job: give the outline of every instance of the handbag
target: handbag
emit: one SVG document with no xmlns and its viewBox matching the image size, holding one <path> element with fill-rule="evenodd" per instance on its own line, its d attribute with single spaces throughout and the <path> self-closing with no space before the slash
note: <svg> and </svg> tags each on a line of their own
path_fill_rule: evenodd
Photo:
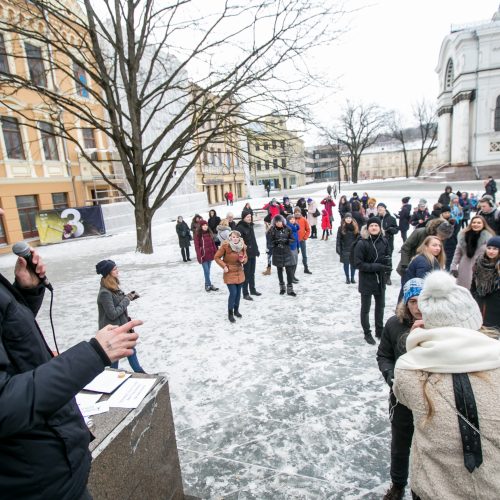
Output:
<svg viewBox="0 0 500 500">
<path fill-rule="evenodd" d="M 321 215 L 318 209 L 316 207 L 316 210 L 313 215 L 315 217 L 319 217 Z"/>
</svg>

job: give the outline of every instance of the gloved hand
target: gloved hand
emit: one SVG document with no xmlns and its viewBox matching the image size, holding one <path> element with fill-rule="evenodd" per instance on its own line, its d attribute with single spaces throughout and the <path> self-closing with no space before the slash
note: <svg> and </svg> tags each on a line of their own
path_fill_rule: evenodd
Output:
<svg viewBox="0 0 500 500">
<path fill-rule="evenodd" d="M 134 291 L 132 291 L 125 295 L 131 301 L 135 300 L 140 297 L 140 295 Z"/>
<path fill-rule="evenodd" d="M 383 265 L 383 271 L 389 273 L 392 271 L 392 266 L 390 265 Z"/>
<path fill-rule="evenodd" d="M 393 386 L 394 378 L 394 370 L 390 369 L 388 369 L 383 372 L 383 375 L 387 384 L 391 387 Z"/>
<path fill-rule="evenodd" d="M 458 278 L 458 270 L 452 270 L 451 269 L 450 274 L 456 278 Z"/>
</svg>

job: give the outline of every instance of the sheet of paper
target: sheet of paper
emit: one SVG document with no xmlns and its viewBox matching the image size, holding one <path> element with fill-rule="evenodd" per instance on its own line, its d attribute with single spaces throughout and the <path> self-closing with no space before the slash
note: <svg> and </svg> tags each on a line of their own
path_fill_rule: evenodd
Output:
<svg viewBox="0 0 500 500">
<path fill-rule="evenodd" d="M 156 382 L 156 379 L 131 378 L 124 383 L 119 389 L 114 392 L 107 402 L 108 402 L 110 407 L 131 408 L 136 408 L 141 402 Z"/>
<path fill-rule="evenodd" d="M 79 407 L 82 407 L 94 405 L 101 398 L 102 394 L 103 393 L 93 393 L 89 394 L 85 393 L 78 393 L 75 397 L 77 403 Z"/>
<path fill-rule="evenodd" d="M 132 375 L 122 372 L 109 370 L 105 370 L 100 374 L 86 386 L 83 389 L 94 392 L 105 393 L 111 393 Z"/>
<path fill-rule="evenodd" d="M 97 403 L 93 405 L 83 407 L 79 407 L 81 412 L 84 417 L 89 417 L 97 414 L 104 413 L 109 411 L 109 405 L 107 401 L 104 402 L 98 403 Z"/>
</svg>

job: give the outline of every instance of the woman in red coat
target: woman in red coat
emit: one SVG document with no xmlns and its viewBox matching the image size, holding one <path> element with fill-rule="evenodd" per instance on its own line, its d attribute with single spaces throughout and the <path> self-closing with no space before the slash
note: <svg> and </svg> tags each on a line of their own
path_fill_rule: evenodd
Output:
<svg viewBox="0 0 500 500">
<path fill-rule="evenodd" d="M 213 237 L 213 235 L 208 226 L 208 222 L 204 220 L 200 220 L 198 229 L 195 234 L 194 241 L 198 261 L 202 266 L 205 279 L 205 288 L 206 292 L 213 291 L 219 290 L 211 284 L 210 275 L 210 271 L 211 265 L 217 250 Z"/>
<path fill-rule="evenodd" d="M 329 232 L 331 231 L 332 227 L 330 220 L 330 217 L 326 209 L 322 209 L 322 230 L 323 228 L 322 240 L 328 240 Z"/>
</svg>

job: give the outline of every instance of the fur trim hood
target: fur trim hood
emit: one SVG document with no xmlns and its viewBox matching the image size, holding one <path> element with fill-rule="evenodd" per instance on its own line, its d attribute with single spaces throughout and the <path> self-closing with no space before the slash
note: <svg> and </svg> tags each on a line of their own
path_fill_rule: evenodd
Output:
<svg viewBox="0 0 500 500">
<path fill-rule="evenodd" d="M 370 236 L 367 228 L 366 223 L 360 230 L 359 235 L 360 233 L 361 238 L 367 240 L 369 237 Z M 385 236 L 385 233 L 383 229 L 381 228 L 380 236 Z"/>
<path fill-rule="evenodd" d="M 490 232 L 484 229 L 483 229 L 480 234 L 477 244 L 477 248 L 479 248 L 487 243 L 489 239 L 493 236 Z M 459 232 L 457 237 L 458 243 L 458 244 L 464 251 L 465 253 L 467 247 L 465 239 L 465 232 L 461 231 L 462 232 Z"/>
</svg>

